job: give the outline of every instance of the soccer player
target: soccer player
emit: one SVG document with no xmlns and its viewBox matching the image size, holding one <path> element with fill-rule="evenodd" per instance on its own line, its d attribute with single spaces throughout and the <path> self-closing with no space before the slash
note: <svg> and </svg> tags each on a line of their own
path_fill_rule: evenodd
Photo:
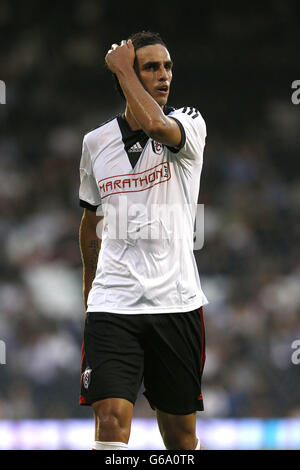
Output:
<svg viewBox="0 0 300 470">
<path fill-rule="evenodd" d="M 200 440 L 196 434 L 196 412 L 203 409 L 201 382 L 205 359 L 205 337 L 202 306 L 208 303 L 201 286 L 193 251 L 193 234 L 206 134 L 206 127 L 199 110 L 187 106 L 177 109 L 166 106 L 172 79 L 172 62 L 168 49 L 159 34 L 143 31 L 111 47 L 105 58 L 107 66 L 116 78 L 118 86 L 126 100 L 125 111 L 84 136 L 80 168 L 81 181 L 79 195 L 84 212 L 80 228 L 80 240 L 84 277 L 84 300 L 87 312 L 85 321 L 81 368 L 81 389 L 80 404 L 92 406 L 95 418 L 95 442 L 93 448 L 99 450 L 127 449 L 134 404 L 143 381 L 147 400 L 156 413 L 158 424 L 166 449 L 200 449 Z"/>
</svg>

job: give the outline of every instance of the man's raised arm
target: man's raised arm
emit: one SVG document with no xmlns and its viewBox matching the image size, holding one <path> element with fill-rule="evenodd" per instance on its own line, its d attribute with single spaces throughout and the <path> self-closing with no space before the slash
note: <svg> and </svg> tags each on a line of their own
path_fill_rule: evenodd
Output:
<svg viewBox="0 0 300 470">
<path fill-rule="evenodd" d="M 134 68 L 135 54 L 133 43 L 129 40 L 127 41 L 122 41 L 121 45 L 113 44 L 111 49 L 108 52 L 105 59 L 108 67 L 117 77 L 126 99 L 127 105 L 135 120 L 149 137 L 163 144 L 173 147 L 179 146 L 181 141 L 181 132 L 179 127 L 175 120 L 167 117 L 164 113 L 162 107 L 152 95 L 159 92 L 159 87 L 166 86 L 169 88 L 172 76 L 170 72 L 169 76 L 162 76 L 166 73 L 164 62 L 155 64 L 147 63 L 140 64 L 137 60 L 137 66 L 139 70 L 140 78 L 139 78 Z M 151 93 L 146 90 L 142 82 L 144 77 L 148 77 L 152 76 L 151 75 L 155 77 L 151 84 Z M 171 63 L 169 56 L 165 63 Z M 155 70 L 155 67 L 160 67 L 160 69 Z"/>
</svg>

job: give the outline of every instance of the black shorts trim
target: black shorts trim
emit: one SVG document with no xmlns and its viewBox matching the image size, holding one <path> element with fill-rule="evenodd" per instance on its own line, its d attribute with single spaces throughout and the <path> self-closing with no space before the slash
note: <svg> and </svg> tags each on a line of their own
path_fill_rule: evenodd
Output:
<svg viewBox="0 0 300 470">
<path fill-rule="evenodd" d="M 106 399 L 116 398 L 120 399 L 124 399 L 130 402 L 134 405 L 135 403 L 136 402 L 132 400 L 126 396 L 122 396 L 122 394 L 116 394 L 116 396 L 109 394 L 108 396 L 102 395 L 93 398 L 88 402 L 87 403 L 84 395 L 80 395 L 79 404 L 82 406 L 92 406 L 95 402 Z"/>
<path fill-rule="evenodd" d="M 203 399 L 199 400 L 199 403 L 196 403 L 195 405 L 188 409 L 189 408 L 181 408 L 177 406 L 175 410 L 171 403 L 163 403 L 158 399 L 157 403 L 159 405 L 155 405 L 156 401 L 150 397 L 148 393 L 146 391 L 142 393 L 146 398 L 151 408 L 155 411 L 157 410 L 162 411 L 166 413 L 177 415 L 187 415 L 192 414 L 198 411 L 202 411 L 204 410 Z"/>
</svg>

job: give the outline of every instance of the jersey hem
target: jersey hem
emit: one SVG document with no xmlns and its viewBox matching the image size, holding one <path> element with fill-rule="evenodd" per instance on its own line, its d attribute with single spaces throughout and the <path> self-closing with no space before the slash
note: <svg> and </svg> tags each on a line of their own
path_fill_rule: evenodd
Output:
<svg viewBox="0 0 300 470">
<path fill-rule="evenodd" d="M 145 308 L 137 310 L 138 309 L 116 309 L 103 305 L 87 307 L 89 308 L 85 312 L 100 312 L 122 314 L 151 314 L 174 313 L 182 313 L 191 311 L 201 307 L 209 303 L 207 299 L 196 303 L 190 304 L 183 306 L 177 306 L 157 307 Z"/>
</svg>

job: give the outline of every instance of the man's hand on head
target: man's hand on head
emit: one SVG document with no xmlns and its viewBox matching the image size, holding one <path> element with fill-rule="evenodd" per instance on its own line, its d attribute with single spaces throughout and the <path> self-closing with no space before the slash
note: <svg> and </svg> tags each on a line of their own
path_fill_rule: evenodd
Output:
<svg viewBox="0 0 300 470">
<path fill-rule="evenodd" d="M 120 45 L 113 44 L 107 54 L 106 53 L 105 61 L 108 67 L 112 73 L 117 74 L 121 71 L 125 70 L 129 68 L 133 68 L 135 57 L 135 52 L 134 47 L 130 38 L 128 41 L 122 40 Z"/>
</svg>

